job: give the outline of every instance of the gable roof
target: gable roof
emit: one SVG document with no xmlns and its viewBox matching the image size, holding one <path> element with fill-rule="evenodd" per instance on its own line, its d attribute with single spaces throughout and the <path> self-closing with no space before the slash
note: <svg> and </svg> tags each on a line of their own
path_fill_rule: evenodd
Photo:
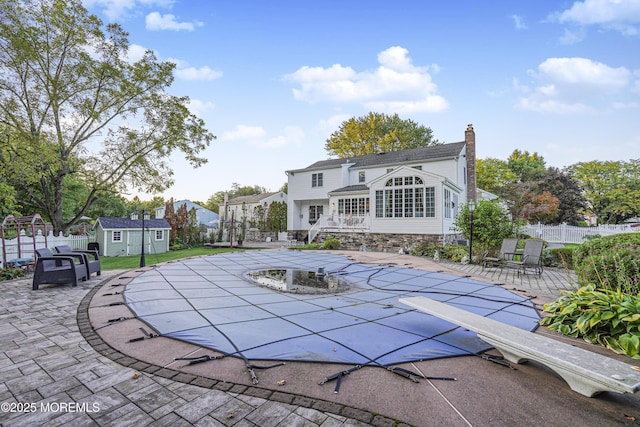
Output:
<svg viewBox="0 0 640 427">
<path fill-rule="evenodd" d="M 142 229 L 142 219 L 133 220 L 129 218 L 98 217 L 94 229 L 99 223 L 103 229 Z M 144 220 L 146 229 L 171 229 L 171 227 L 165 218 L 160 219 L 154 218 L 153 219 Z"/>
<path fill-rule="evenodd" d="M 279 191 L 277 192 L 263 193 L 259 194 L 244 196 L 240 196 L 229 200 L 229 204 L 255 203 L 262 201 L 262 200 L 277 194 L 281 192 Z"/>
<path fill-rule="evenodd" d="M 448 158 L 458 157 L 465 146 L 465 141 L 461 142 L 436 145 L 432 146 L 382 153 L 347 158 L 331 159 L 316 162 L 306 168 L 299 170 L 318 169 L 322 169 L 338 167 L 346 163 L 349 163 L 357 167 L 365 167 L 397 164 L 425 160 L 429 161 Z"/>
</svg>

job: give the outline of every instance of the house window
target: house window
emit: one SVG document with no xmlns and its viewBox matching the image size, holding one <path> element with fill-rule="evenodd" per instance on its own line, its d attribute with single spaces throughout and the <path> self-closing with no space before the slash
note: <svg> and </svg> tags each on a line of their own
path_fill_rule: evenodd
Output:
<svg viewBox="0 0 640 427">
<path fill-rule="evenodd" d="M 424 187 L 424 182 L 421 177 L 413 176 L 406 177 L 397 177 L 389 179 L 385 184 L 385 190 L 376 190 L 375 208 L 376 218 L 390 218 L 435 217 L 435 187 Z"/>
<path fill-rule="evenodd" d="M 450 219 L 452 214 L 452 207 L 453 209 L 452 202 L 451 191 L 448 189 L 444 189 L 444 216 L 445 218 Z"/>
<path fill-rule="evenodd" d="M 113 231 L 112 238 L 112 242 L 121 242 L 122 240 L 122 232 L 120 231 Z"/>
<path fill-rule="evenodd" d="M 155 239 L 156 241 L 160 241 L 164 240 L 164 230 L 156 230 L 155 233 Z"/>
<path fill-rule="evenodd" d="M 319 205 L 321 206 L 309 206 L 309 223 L 312 224 L 316 223 L 317 221 L 323 213 L 323 206 Z"/>
<path fill-rule="evenodd" d="M 369 213 L 369 198 L 356 198 L 338 199 L 338 214 L 353 215 L 358 215 L 363 216 Z"/>
<path fill-rule="evenodd" d="M 322 187 L 323 185 L 323 173 L 316 173 L 312 174 L 312 187 Z"/>
<path fill-rule="evenodd" d="M 359 171 L 359 183 L 364 183 L 366 178 L 365 171 Z"/>
</svg>

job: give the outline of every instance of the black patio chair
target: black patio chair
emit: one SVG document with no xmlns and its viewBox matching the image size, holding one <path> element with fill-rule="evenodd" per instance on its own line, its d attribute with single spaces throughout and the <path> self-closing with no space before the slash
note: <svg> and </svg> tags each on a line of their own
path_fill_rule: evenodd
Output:
<svg viewBox="0 0 640 427">
<path fill-rule="evenodd" d="M 79 254 L 83 255 L 84 259 L 84 263 L 86 267 L 86 274 L 88 279 L 90 278 L 92 273 L 96 273 L 96 277 L 101 275 L 101 269 L 100 258 L 97 250 L 74 250 L 68 245 L 59 245 L 54 247 L 58 254 Z"/>
<path fill-rule="evenodd" d="M 87 271 L 84 262 L 84 258 L 80 253 L 76 256 L 72 255 L 64 255 L 54 254 L 47 248 L 41 249 L 36 249 L 37 256 L 32 285 L 32 290 L 38 290 L 40 284 L 57 284 L 72 283 L 72 286 L 77 286 L 79 280 L 87 280 Z"/>
</svg>

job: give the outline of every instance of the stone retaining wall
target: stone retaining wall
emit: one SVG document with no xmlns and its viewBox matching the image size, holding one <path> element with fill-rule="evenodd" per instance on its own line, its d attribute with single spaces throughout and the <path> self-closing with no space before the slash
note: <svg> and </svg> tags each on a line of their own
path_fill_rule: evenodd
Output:
<svg viewBox="0 0 640 427">
<path fill-rule="evenodd" d="M 322 243 L 327 238 L 331 236 L 337 238 L 340 242 L 340 249 L 351 250 L 363 250 L 377 252 L 398 252 L 402 249 L 406 253 L 411 253 L 416 246 L 431 243 L 443 244 L 443 235 L 392 234 L 372 233 L 336 233 L 320 232 L 314 242 Z"/>
</svg>

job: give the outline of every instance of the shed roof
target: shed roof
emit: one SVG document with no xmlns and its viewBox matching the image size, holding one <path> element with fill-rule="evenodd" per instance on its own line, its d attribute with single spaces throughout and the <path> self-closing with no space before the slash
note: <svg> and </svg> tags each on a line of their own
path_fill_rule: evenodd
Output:
<svg viewBox="0 0 640 427">
<path fill-rule="evenodd" d="M 142 229 L 142 219 L 133 220 L 128 218 L 99 217 L 96 222 L 96 226 L 99 223 L 103 229 Z M 171 227 L 165 218 L 160 219 L 154 218 L 143 221 L 145 222 L 145 228 L 150 229 L 171 229 Z"/>
</svg>

